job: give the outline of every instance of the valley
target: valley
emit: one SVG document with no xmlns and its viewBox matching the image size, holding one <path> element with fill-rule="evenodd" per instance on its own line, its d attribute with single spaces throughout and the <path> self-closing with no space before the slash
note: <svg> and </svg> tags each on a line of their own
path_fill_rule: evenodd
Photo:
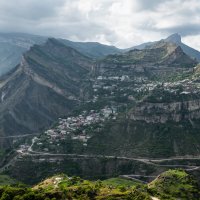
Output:
<svg viewBox="0 0 200 200">
<path fill-rule="evenodd" d="M 200 200 L 200 37 L 200 0 L 151 0 L 72 0 L 0 0 L 0 200 Z"/>
<path fill-rule="evenodd" d="M 5 152 L 2 157 L 0 172 L 8 175 L 27 184 L 34 184 L 53 174 L 60 173 L 67 173 L 70 177 L 74 175 L 93 180 L 120 176 L 124 178 L 132 179 L 142 182 L 152 181 L 157 175 L 169 169 L 181 168 L 200 179 L 199 173 L 200 169 L 200 138 L 199 134 L 200 106 L 200 79 L 198 62 L 189 56 L 175 43 L 162 40 L 144 49 L 121 52 L 96 59 L 89 57 L 51 37 L 46 43 L 39 45 L 34 45 L 23 57 L 20 64 L 8 74 L 2 77 L 0 89 L 1 96 L 0 119 L 1 128 L 0 137 L 1 149 Z"/>
</svg>

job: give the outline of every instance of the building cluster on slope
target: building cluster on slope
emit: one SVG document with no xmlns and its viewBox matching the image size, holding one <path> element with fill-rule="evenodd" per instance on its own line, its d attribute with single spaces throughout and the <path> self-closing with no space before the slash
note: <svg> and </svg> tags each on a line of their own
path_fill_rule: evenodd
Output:
<svg viewBox="0 0 200 200">
<path fill-rule="evenodd" d="M 115 75 L 99 76 L 95 79 L 93 81 L 93 91 L 94 93 L 92 102 L 97 102 L 99 99 L 104 98 L 126 97 L 130 100 L 134 99 L 128 97 L 134 95 L 131 93 L 139 93 L 143 91 L 149 91 L 153 90 L 156 86 L 155 82 L 151 82 L 144 76 L 131 76 L 124 74 L 120 74 L 122 75 Z"/>
<path fill-rule="evenodd" d="M 166 90 L 172 93 L 176 93 L 175 94 L 180 90 L 181 87 L 182 90 L 180 94 L 194 94 L 199 93 L 200 87 L 200 83 L 197 81 L 192 81 L 189 79 L 186 79 L 182 80 L 174 82 L 167 82 L 163 84 L 164 91 L 165 90 Z"/>
<path fill-rule="evenodd" d="M 127 75 L 123 75 L 121 76 L 107 76 L 109 77 L 101 76 L 97 77 L 94 81 L 93 86 L 93 91 L 95 92 L 93 96 L 93 102 L 99 101 L 97 100 L 104 95 L 108 97 L 114 96 L 115 97 L 117 93 L 123 96 L 127 95 L 128 100 L 137 101 L 135 94 L 140 93 L 147 92 L 142 95 L 145 95 L 152 91 L 156 90 L 157 87 L 162 87 L 162 91 L 164 90 L 174 94 L 179 94 L 183 95 L 200 93 L 200 81 L 196 80 L 187 79 L 170 82 L 164 82 L 164 83 L 157 81 L 146 80 L 145 77 L 136 77 L 139 79 L 135 80 L 134 78 Z M 106 106 L 102 109 L 98 110 L 90 110 L 84 111 L 78 115 L 65 118 L 59 118 L 58 123 L 55 127 L 47 130 L 43 135 L 46 140 L 38 139 L 34 141 L 35 145 L 42 146 L 44 143 L 60 145 L 60 141 L 63 140 L 79 141 L 85 146 L 87 146 L 87 141 L 91 138 L 93 134 L 97 124 L 103 126 L 104 121 L 111 119 L 115 120 L 118 114 L 119 103 L 114 106 Z M 107 91 L 111 91 L 111 93 L 102 94 L 98 92 L 102 89 Z M 22 146 L 20 150 L 28 149 L 28 146 Z M 42 149 L 47 152 L 48 150 L 46 147 Z M 125 83 L 128 82 L 128 84 Z"/>
<path fill-rule="evenodd" d="M 96 124 L 102 124 L 102 122 L 107 121 L 105 120 L 111 119 L 115 120 L 117 115 L 117 111 L 116 107 L 105 107 L 98 112 L 94 110 L 87 111 L 83 111 L 80 115 L 76 116 L 73 116 L 65 118 L 59 118 L 58 125 L 57 125 L 53 128 L 49 129 L 45 131 L 45 135 L 47 136 L 49 144 L 53 144 L 55 140 L 56 141 L 68 139 L 74 140 L 78 140 L 82 142 L 84 146 L 87 146 L 87 140 L 91 138 L 92 134 L 90 130 L 91 130 L 92 126 Z M 40 140 L 38 140 L 36 145 L 42 145 Z"/>
</svg>

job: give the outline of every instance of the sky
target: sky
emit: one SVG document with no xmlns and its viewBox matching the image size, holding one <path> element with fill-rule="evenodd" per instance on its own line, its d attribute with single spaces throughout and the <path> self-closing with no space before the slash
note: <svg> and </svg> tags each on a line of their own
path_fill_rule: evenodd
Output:
<svg viewBox="0 0 200 200">
<path fill-rule="evenodd" d="M 6 0 L 0 0 L 0 32 L 21 32 L 48 36 L 55 37 L 64 38 L 75 41 L 96 41 L 102 43 L 116 46 L 120 48 L 126 48 L 150 41 L 155 41 L 174 33 L 179 33 L 182 37 L 182 41 L 192 47 L 200 50 L 200 0 L 14 0 L 10 1 Z"/>
</svg>

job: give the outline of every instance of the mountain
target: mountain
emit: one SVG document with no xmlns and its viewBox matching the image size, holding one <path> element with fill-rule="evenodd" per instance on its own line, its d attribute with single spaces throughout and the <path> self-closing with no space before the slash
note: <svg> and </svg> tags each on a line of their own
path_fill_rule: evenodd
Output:
<svg viewBox="0 0 200 200">
<path fill-rule="evenodd" d="M 127 108 L 127 112 L 117 120 L 107 122 L 101 132 L 90 139 L 87 144 L 88 152 L 92 152 L 96 154 L 114 155 L 118 155 L 130 157 L 159 158 L 173 157 L 180 156 L 186 159 L 187 155 L 194 156 L 199 156 L 200 148 L 200 136 L 199 132 L 200 128 L 199 124 L 200 120 L 200 101 L 199 84 L 200 82 L 199 69 L 197 66 L 194 71 L 181 76 L 182 77 L 178 80 L 178 74 L 175 81 L 154 83 L 144 83 L 138 88 L 138 82 L 135 91 L 126 90 L 121 94 L 130 94 L 133 100 L 132 104 Z"/>
<path fill-rule="evenodd" d="M 192 67 L 197 63 L 193 60 L 186 54 L 184 52 L 178 45 L 171 43 L 163 41 L 159 42 L 154 44 L 150 46 L 147 46 L 145 49 L 141 50 L 134 50 L 130 51 L 127 53 L 123 54 L 121 58 L 120 59 L 120 55 L 118 60 L 118 58 L 113 62 L 120 63 L 121 60 L 123 62 L 122 63 L 126 62 L 131 64 L 146 65 L 144 64 L 153 65 L 167 65 L 172 67 L 175 66 L 180 66 L 184 67 L 188 66 Z"/>
<path fill-rule="evenodd" d="M 45 44 L 31 46 L 29 51 L 24 54 L 20 64 L 9 73 L 5 75 L 1 78 L 0 93 L 1 98 L 0 115 L 0 136 L 21 135 L 31 133 L 36 133 L 46 128 L 60 117 L 68 115 L 72 111 L 85 102 L 89 102 L 91 107 L 96 98 L 100 97 L 100 101 L 99 105 L 108 107 L 107 103 L 112 102 L 118 106 L 120 98 L 123 103 L 125 89 L 131 95 L 130 90 L 134 90 L 136 78 L 141 85 L 142 80 L 151 80 L 156 77 L 161 79 L 172 74 L 174 75 L 180 71 L 193 69 L 197 62 L 184 53 L 180 47 L 172 43 L 161 41 L 143 50 L 133 50 L 124 53 L 112 55 L 95 62 L 90 58 L 82 54 L 78 51 L 70 47 L 65 45 L 57 39 L 49 38 Z M 95 86 L 104 88 L 111 87 L 116 91 L 112 95 L 100 92 L 96 97 Z M 116 90 L 116 84 L 112 82 L 113 77 L 120 77 L 124 78 L 134 87 L 130 88 L 127 84 L 117 84 L 119 90 Z M 105 76 L 109 78 L 104 83 L 98 83 L 98 76 Z M 95 136 L 92 144 L 96 143 Z M 117 78 L 119 82 L 122 78 Z M 111 130 L 108 135 L 112 133 Z"/>
<path fill-rule="evenodd" d="M 176 33 L 171 35 L 165 39 L 161 40 L 162 41 L 173 43 L 181 47 L 184 52 L 185 53 L 191 57 L 191 58 L 195 58 L 199 63 L 200 61 L 200 52 L 194 49 L 183 43 L 182 44 L 181 37 L 179 34 Z M 161 42 L 160 41 L 157 41 L 153 42 L 149 42 L 141 44 L 142 45 L 135 46 L 131 48 L 127 49 L 128 51 L 134 49 L 144 49 L 156 44 L 157 43 Z"/>
<path fill-rule="evenodd" d="M 156 43 L 157 42 L 145 42 L 147 43 L 143 43 L 133 47 L 126 49 L 126 51 L 131 51 L 129 50 L 137 49 L 141 50 L 144 49 L 149 46 Z"/>
<path fill-rule="evenodd" d="M 200 151 L 199 144 L 200 139 L 199 134 L 200 105 L 199 82 L 197 61 L 193 59 L 184 52 L 181 47 L 174 43 L 165 41 L 160 41 L 141 50 L 135 50 L 107 56 L 101 59 L 95 60 L 64 44 L 60 40 L 49 38 L 45 44 L 35 45 L 25 54 L 17 67 L 1 78 L 0 92 L 1 102 L 0 110 L 1 146 L 6 147 L 14 147 L 15 151 L 11 151 L 2 158 L 0 172 L 5 171 L 9 174 L 27 181 L 33 176 L 36 180 L 57 172 L 65 172 L 71 175 L 75 175 L 105 178 L 112 175 L 129 174 L 138 174 L 150 176 L 169 168 L 164 165 L 157 164 L 152 159 L 159 159 L 180 156 L 184 157 L 188 155 L 198 156 Z M 21 140 L 20 136 L 31 133 L 40 133 L 31 140 L 27 139 Z M 198 164 L 198 160 L 187 161 L 182 159 L 181 162 L 187 162 L 187 168 L 191 169 L 191 165 Z M 8 142 L 1 137 L 18 136 Z M 176 163 L 170 166 L 183 166 L 177 161 L 169 161 Z"/>
<path fill-rule="evenodd" d="M 25 53 L 32 45 L 36 44 L 40 44 L 44 43 L 47 38 L 45 37 L 28 34 L 20 33 L 0 33 L 0 75 L 2 75 L 6 73 L 15 67 L 20 61 L 23 53 Z"/>
<path fill-rule="evenodd" d="M 12 69 L 18 64 L 19 64 L 22 56 L 29 48 L 35 44 L 43 44 L 47 39 L 47 37 L 28 34 L 22 33 L 0 33 L 0 76 L 8 72 Z M 157 42 L 153 42 L 145 43 L 135 47 L 127 49 L 119 49 L 113 46 L 104 45 L 96 42 L 74 42 L 69 40 L 63 39 L 57 39 L 62 43 L 66 45 L 75 49 L 84 55 L 89 57 L 93 59 L 101 59 L 105 57 L 110 54 L 119 54 L 123 52 L 126 52 L 133 49 L 139 49 L 141 50 L 156 43 Z M 197 61 L 200 61 L 200 53 L 196 50 L 195 50 L 188 46 L 182 43 L 179 34 L 175 34 L 171 36 L 170 35 L 167 39 L 163 40 L 167 42 L 172 42 L 181 47 L 185 53 L 192 57 L 197 59 Z"/>
<path fill-rule="evenodd" d="M 97 59 L 102 58 L 110 54 L 116 54 L 121 52 L 122 50 L 117 48 L 113 46 L 104 45 L 96 42 L 73 42 L 68 40 L 60 39 L 58 40 L 62 42 L 62 43 L 75 49 L 85 55 L 92 58 Z"/>
<path fill-rule="evenodd" d="M 23 54 L 24 53 L 29 50 L 32 45 L 37 44 L 42 44 L 46 41 L 48 37 L 21 33 L 0 33 L 0 76 L 3 75 L 8 72 L 20 63 L 21 58 Z M 104 45 L 96 42 L 74 42 L 67 40 L 63 39 L 59 39 L 59 41 L 67 46 L 71 47 L 82 53 L 82 54 L 90 57 L 94 59 L 101 58 L 102 58 L 110 54 L 112 54 L 119 53 L 121 50 L 113 46 Z"/>
<path fill-rule="evenodd" d="M 196 59 L 199 63 L 200 61 L 200 52 L 192 48 L 187 45 L 186 46 L 183 42 L 182 44 L 181 37 L 179 34 L 174 34 L 170 36 L 166 39 L 165 40 L 165 41 L 172 42 L 176 44 L 182 48 L 185 53 L 191 57 Z"/>
<path fill-rule="evenodd" d="M 29 51 L 25 53 L 19 65 L 8 74 L 1 78 L 0 95 L 1 93 L 0 119 L 1 129 L 0 134 L 3 136 L 32 133 L 36 132 L 49 125 L 62 115 L 67 115 L 79 102 L 81 98 L 86 98 L 89 91 L 85 91 L 85 87 L 89 84 L 85 78 L 92 68 L 93 63 L 89 58 L 81 54 L 77 51 L 69 47 L 67 47 L 55 39 L 48 39 L 46 43 L 42 45 L 34 45 Z"/>
<path fill-rule="evenodd" d="M 163 39 L 167 42 L 171 42 L 174 43 L 178 45 L 182 43 L 181 38 L 181 37 L 178 33 L 174 33 L 176 34 L 173 34 L 169 36 L 165 39 Z"/>
<path fill-rule="evenodd" d="M 40 152 L 48 148 L 50 153 L 70 153 L 84 154 L 124 156 L 129 157 L 160 158 L 174 156 L 198 155 L 200 138 L 197 130 L 200 128 L 198 124 L 200 118 L 199 111 L 200 110 L 199 103 L 200 96 L 198 90 L 198 83 L 194 84 L 195 80 L 188 79 L 187 81 L 178 80 L 174 82 L 168 82 L 164 83 L 164 77 L 172 76 L 179 77 L 183 72 L 192 73 L 197 62 L 184 53 L 182 49 L 175 44 L 170 42 L 161 41 L 143 50 L 132 50 L 128 52 L 117 55 L 110 55 L 103 59 L 95 63 L 94 71 L 96 76 L 93 83 L 93 89 L 96 103 L 93 104 L 93 99 L 89 101 L 90 106 L 88 112 L 113 107 L 119 112 L 120 117 L 113 120 L 107 120 L 101 127 L 91 125 L 91 131 L 86 128 L 77 126 L 77 131 L 71 132 L 71 136 L 66 138 L 66 143 L 62 141 L 63 144 L 58 148 L 48 142 L 48 134 L 44 134 L 37 139 L 44 145 L 38 145 L 34 146 L 36 151 Z M 89 134 L 86 144 L 77 138 L 77 132 L 81 136 L 83 130 Z M 52 130 L 59 133 L 59 125 Z M 97 111 L 90 116 L 96 115 L 100 111 Z M 65 127 L 64 132 L 69 130 Z M 81 120 L 77 117 L 77 121 Z"/>
<path fill-rule="evenodd" d="M 131 80 L 134 77 L 152 78 L 154 77 L 159 78 L 170 75 L 182 70 L 196 66 L 197 62 L 184 53 L 180 46 L 170 42 L 161 41 L 152 45 L 140 50 L 134 49 L 124 53 L 112 55 L 110 55 L 103 59 L 97 62 L 96 73 L 105 76 L 111 75 L 116 76 L 116 75 L 120 76 L 125 75 L 130 76 Z"/>
</svg>

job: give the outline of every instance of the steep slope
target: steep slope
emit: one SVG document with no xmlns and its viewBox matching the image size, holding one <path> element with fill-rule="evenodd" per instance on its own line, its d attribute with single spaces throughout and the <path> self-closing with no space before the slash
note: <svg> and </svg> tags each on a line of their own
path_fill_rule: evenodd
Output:
<svg viewBox="0 0 200 200">
<path fill-rule="evenodd" d="M 200 140 L 199 131 L 199 120 L 195 121 L 193 127 L 190 122 L 186 121 L 182 121 L 182 123 L 168 122 L 163 124 L 159 123 L 148 123 L 144 121 L 137 121 L 126 119 L 123 119 L 115 121 L 106 124 L 105 128 L 101 132 L 90 139 L 87 143 L 87 148 L 86 152 L 101 155 L 110 155 L 132 157 L 155 158 L 162 158 L 186 156 L 199 156 L 200 148 L 199 144 Z"/>
<path fill-rule="evenodd" d="M 120 64 L 136 64 L 143 65 L 147 64 L 150 65 L 171 65 L 169 66 L 178 65 L 184 68 L 187 64 L 191 65 L 190 67 L 195 66 L 193 65 L 197 63 L 196 62 L 183 52 L 183 51 L 180 47 L 175 44 L 170 42 L 161 41 L 149 46 L 142 50 L 139 50 L 135 49 L 123 54 L 118 55 L 108 56 L 105 60 L 108 62 L 112 62 Z"/>
<path fill-rule="evenodd" d="M 139 92 L 143 86 L 143 81 L 136 82 L 135 77 L 145 76 L 150 79 L 155 73 L 158 77 L 164 75 L 166 71 L 173 74 L 178 70 L 187 70 L 192 68 L 197 63 L 184 53 L 181 48 L 171 43 L 161 42 L 143 50 L 135 50 L 119 55 L 111 55 L 102 60 L 97 63 L 92 63 L 89 59 L 70 47 L 67 47 L 54 39 L 49 39 L 45 45 L 41 46 L 35 46 L 27 53 L 17 69 L 5 77 L 0 90 L 2 102 L 1 113 L 2 133 L 13 134 L 14 127 L 18 127 L 15 134 L 33 132 L 45 127 L 58 118 L 68 113 L 83 99 L 87 98 L 94 85 L 99 87 L 104 86 L 106 91 L 98 90 L 94 94 L 102 98 L 100 101 L 111 103 L 121 107 L 119 99 L 122 97 L 122 106 L 127 106 L 128 101 L 124 101 L 125 96 L 134 95 L 133 99 L 140 95 L 135 88 L 137 87 Z M 197 100 L 199 97 L 196 93 L 183 99 L 183 95 L 172 88 L 171 90 L 177 93 L 173 95 L 164 95 L 172 98 L 172 102 L 164 102 L 168 99 L 158 93 L 159 102 L 155 102 L 151 107 L 146 107 L 148 100 L 156 96 L 156 88 L 152 91 L 141 94 L 147 96 L 140 98 L 138 102 L 134 100 L 134 104 L 128 115 L 108 123 L 101 132 L 88 140 L 88 147 L 84 147 L 82 142 L 76 153 L 84 150 L 85 152 L 109 155 L 155 157 L 182 155 L 189 153 L 196 155 L 199 151 L 199 147 L 196 143 L 195 148 L 191 148 L 192 143 L 195 136 L 195 129 L 190 129 L 191 126 L 179 126 L 176 122 L 182 125 L 183 119 L 188 120 L 199 120 L 199 106 L 193 107 L 193 103 L 190 104 L 190 100 L 195 96 Z M 89 83 L 90 71 L 93 75 L 94 68 L 97 76 L 94 82 Z M 181 131 L 186 131 L 182 142 L 180 142 L 181 135 Z M 183 111 L 188 108 L 187 114 L 182 119 Z M 173 110 L 174 104 L 178 105 L 177 110 Z M 124 81 L 120 78 L 124 76 L 128 79 Z M 178 135 L 172 137 L 175 130 Z M 189 144 L 183 149 L 182 144 Z M 105 77 L 105 81 L 101 76 L 99 81 L 98 79 L 100 75 Z M 107 84 L 112 91 L 107 90 Z M 170 120 L 174 120 L 170 127 Z M 176 94 L 180 99 L 175 98 Z M 89 98 L 91 103 L 93 98 Z M 196 137 L 198 142 L 200 137 Z M 150 87 L 154 88 L 153 83 Z M 67 142 L 70 137 L 65 139 Z M 192 137 L 188 134 L 194 134 Z M 73 146 L 73 140 L 70 145 Z M 11 122 L 14 126 L 10 126 Z"/>
<path fill-rule="evenodd" d="M 200 101 L 199 84 L 198 67 L 193 73 L 192 78 L 174 82 L 162 83 L 158 85 L 151 90 L 142 94 L 142 97 L 131 106 L 132 107 L 126 115 L 122 116 L 116 121 L 112 121 L 107 124 L 102 132 L 89 140 L 88 143 L 88 148 L 91 153 L 93 151 L 99 154 L 103 152 L 106 155 L 119 155 L 131 157 L 139 156 L 142 157 L 157 157 L 162 158 L 166 157 L 194 155 L 198 156 L 200 153 L 200 136 L 199 132 L 200 128 L 199 124 L 200 120 Z"/>
<path fill-rule="evenodd" d="M 0 76 L 3 75 L 8 72 L 20 63 L 21 58 L 23 54 L 24 53 L 28 50 L 35 44 L 44 44 L 47 39 L 47 37 L 34 35 L 23 33 L 0 33 Z M 71 47 L 82 53 L 82 54 L 90 57 L 94 59 L 101 58 L 107 56 L 107 55 L 121 52 L 121 50 L 113 46 L 104 45 L 96 42 L 73 42 L 69 40 L 62 39 L 58 39 L 59 41 L 67 46 Z"/>
<path fill-rule="evenodd" d="M 172 42 L 176 44 L 182 48 L 185 53 L 191 57 L 196 59 L 199 63 L 200 61 L 200 52 L 194 49 L 183 43 L 182 44 L 181 37 L 180 35 L 176 33 L 177 34 L 174 34 L 165 39 L 165 41 Z"/>
<path fill-rule="evenodd" d="M 15 67 L 20 62 L 22 54 L 28 50 L 32 45 L 37 44 L 41 44 L 45 42 L 47 38 L 45 37 L 28 34 L 20 33 L 0 33 L 0 75 L 4 74 Z"/>
<path fill-rule="evenodd" d="M 159 158 L 174 156 L 199 155 L 200 149 L 199 143 L 200 139 L 199 131 L 200 109 L 199 79 L 194 80 L 190 79 L 164 83 L 164 78 L 160 78 L 160 83 L 156 81 L 148 81 L 152 73 L 158 78 L 166 75 L 166 73 L 170 73 L 175 77 L 177 72 L 180 76 L 178 69 L 183 70 L 192 70 L 188 73 L 193 73 L 193 67 L 197 63 L 184 53 L 181 48 L 172 43 L 167 43 L 162 41 L 143 50 L 134 50 L 121 55 L 109 56 L 98 64 L 98 71 L 102 76 L 101 78 L 108 81 L 109 77 L 121 77 L 125 75 L 129 77 L 126 84 L 121 81 L 117 86 L 119 89 L 117 93 L 119 98 L 121 93 L 124 97 L 130 95 L 133 97 L 133 102 L 128 108 L 132 107 L 129 112 L 124 114 L 117 120 L 112 120 L 105 125 L 104 129 L 97 134 L 88 141 L 86 151 L 90 153 L 110 155 L 118 155 L 132 157 L 161 157 Z M 139 81 L 135 78 L 141 77 Z M 198 68 L 195 68 L 195 75 Z M 137 89 L 133 89 L 135 86 Z"/>
<path fill-rule="evenodd" d="M 157 196 L 162 199 L 179 199 L 184 200 L 191 199 L 200 199 L 200 192 L 199 187 L 196 180 L 195 181 L 194 177 L 186 173 L 185 171 L 181 170 L 170 170 L 165 172 L 158 176 L 155 180 L 148 184 L 148 187 L 154 196 Z"/>
<path fill-rule="evenodd" d="M 47 126 L 60 116 L 65 115 L 83 98 L 86 96 L 84 88 L 87 83 L 86 77 L 93 65 L 89 58 L 84 56 L 72 48 L 66 46 L 54 39 L 50 39 L 43 45 L 35 45 L 26 53 L 24 55 L 20 65 L 7 75 L 2 77 L 0 89 L 1 98 L 0 115 L 0 120 L 1 128 L 0 135 L 2 136 L 7 135 L 26 134 L 31 132 L 35 132 Z"/>
<path fill-rule="evenodd" d="M 125 49 L 125 51 L 129 51 L 135 49 L 139 49 L 140 50 L 144 49 L 149 46 L 156 43 L 158 41 L 153 41 L 155 42 L 147 42 L 137 45 L 133 47 L 131 47 L 127 49 Z"/>
<path fill-rule="evenodd" d="M 117 48 L 113 46 L 106 45 L 95 42 L 74 42 L 67 40 L 63 39 L 60 39 L 59 41 L 66 45 L 71 47 L 75 49 L 83 54 L 92 58 L 98 59 L 96 58 L 102 58 L 110 54 L 120 53 L 122 50 Z"/>
<path fill-rule="evenodd" d="M 197 63 L 194 59 L 190 58 L 187 54 L 186 55 L 180 47 L 173 43 L 162 41 L 157 43 L 142 50 L 135 49 L 125 53 L 117 55 L 109 55 L 104 59 L 98 62 L 96 69 L 97 69 L 97 74 L 104 75 L 123 75 L 136 76 L 136 77 L 140 76 L 144 76 L 148 78 L 156 76 L 158 78 L 164 76 L 170 75 L 183 70 L 194 67 Z"/>
<path fill-rule="evenodd" d="M 195 49 L 194 49 L 183 43 L 182 44 L 181 37 L 179 34 L 176 33 L 171 35 L 165 39 L 158 41 L 144 43 L 137 46 L 132 47 L 125 50 L 127 51 L 135 49 L 139 49 L 141 50 L 152 46 L 153 45 L 154 45 L 162 41 L 167 42 L 173 43 L 176 44 L 176 45 L 181 47 L 185 54 L 186 54 L 192 58 L 195 58 L 199 63 L 200 61 L 200 52 Z"/>
</svg>

